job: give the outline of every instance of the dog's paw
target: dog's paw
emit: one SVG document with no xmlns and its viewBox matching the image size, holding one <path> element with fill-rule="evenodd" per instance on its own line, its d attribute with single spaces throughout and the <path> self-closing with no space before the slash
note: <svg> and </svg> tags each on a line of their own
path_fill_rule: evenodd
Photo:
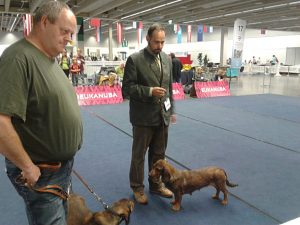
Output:
<svg viewBox="0 0 300 225">
<path fill-rule="evenodd" d="M 172 210 L 176 212 L 180 211 L 180 205 L 176 204 L 174 204 L 171 208 Z"/>
<path fill-rule="evenodd" d="M 212 198 L 213 199 L 219 200 L 219 196 L 215 195 L 213 195 Z"/>
<path fill-rule="evenodd" d="M 224 200 L 222 201 L 221 202 L 222 205 L 227 205 L 228 203 L 228 201 Z"/>
</svg>

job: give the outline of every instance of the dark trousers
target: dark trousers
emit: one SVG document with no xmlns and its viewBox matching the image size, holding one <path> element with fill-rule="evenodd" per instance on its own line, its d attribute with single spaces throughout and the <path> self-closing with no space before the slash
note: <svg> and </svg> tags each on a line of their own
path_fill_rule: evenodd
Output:
<svg viewBox="0 0 300 225">
<path fill-rule="evenodd" d="M 142 190 L 144 189 L 144 173 L 145 155 L 148 150 L 148 172 L 151 170 L 153 165 L 157 160 L 165 158 L 165 153 L 167 145 L 168 135 L 168 126 L 161 125 L 159 126 L 133 126 L 133 137 L 132 152 L 130 172 L 129 175 L 131 188 L 135 191 Z M 148 179 L 150 189 L 156 189 L 161 186 L 161 182 L 155 181 Z"/>
</svg>

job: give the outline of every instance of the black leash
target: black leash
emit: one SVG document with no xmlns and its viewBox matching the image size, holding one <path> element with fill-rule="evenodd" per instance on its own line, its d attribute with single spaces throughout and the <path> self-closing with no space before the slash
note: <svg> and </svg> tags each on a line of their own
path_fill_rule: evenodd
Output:
<svg viewBox="0 0 300 225">
<path fill-rule="evenodd" d="M 104 201 L 98 194 L 93 191 L 93 190 L 81 176 L 73 169 L 72 171 L 85 187 L 95 196 L 96 200 L 100 202 L 106 211 L 108 211 L 114 215 L 120 218 L 119 223 L 117 224 L 120 224 L 124 219 L 125 221 L 125 217 L 121 215 L 120 215 L 117 213 L 105 202 Z"/>
</svg>

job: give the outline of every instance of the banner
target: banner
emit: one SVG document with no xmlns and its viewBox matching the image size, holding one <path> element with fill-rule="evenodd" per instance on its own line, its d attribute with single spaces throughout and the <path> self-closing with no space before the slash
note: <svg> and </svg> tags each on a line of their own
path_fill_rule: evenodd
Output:
<svg viewBox="0 0 300 225">
<path fill-rule="evenodd" d="M 192 26 L 191 25 L 187 25 L 187 41 L 188 43 L 191 42 L 192 30 Z"/>
<path fill-rule="evenodd" d="M 26 14 L 24 15 L 23 16 L 23 33 L 24 37 L 27 37 L 31 31 L 32 27 L 32 16 L 30 14 Z"/>
<path fill-rule="evenodd" d="M 197 30 L 197 42 L 202 42 L 203 40 L 203 25 L 198 25 Z"/>
<path fill-rule="evenodd" d="M 75 91 L 77 96 L 78 104 L 81 105 L 88 105 L 109 104 L 115 104 L 123 102 L 122 92 L 121 90 L 121 86 L 117 85 L 112 87 L 108 86 L 89 86 L 75 87 Z"/>
<path fill-rule="evenodd" d="M 194 85 L 196 93 L 197 98 L 218 97 L 216 96 L 231 96 L 228 82 L 225 80 L 222 81 L 218 81 L 204 82 L 194 82 Z"/>
<path fill-rule="evenodd" d="M 185 99 L 185 94 L 182 86 L 181 83 L 172 83 L 172 87 L 173 97 L 174 100 L 181 100 Z"/>
<path fill-rule="evenodd" d="M 236 19 L 234 24 L 233 41 L 232 53 L 231 66 L 233 68 L 240 68 L 242 64 L 242 58 L 243 48 L 245 35 L 246 25 L 246 20 Z"/>
</svg>

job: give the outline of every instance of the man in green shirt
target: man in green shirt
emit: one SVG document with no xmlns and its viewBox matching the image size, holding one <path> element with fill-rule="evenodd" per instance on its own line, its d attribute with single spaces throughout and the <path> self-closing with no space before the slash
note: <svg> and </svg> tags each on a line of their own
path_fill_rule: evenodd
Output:
<svg viewBox="0 0 300 225">
<path fill-rule="evenodd" d="M 82 143 L 82 120 L 74 89 L 54 58 L 64 50 L 67 43 L 71 40 L 71 35 L 76 31 L 76 17 L 66 4 L 58 1 L 49 1 L 37 10 L 34 17 L 33 29 L 28 37 L 13 44 L 4 51 L 0 61 L 0 153 L 6 157 L 6 167 L 8 176 L 18 192 L 24 200 L 29 224 L 56 224 L 62 225 L 66 224 L 66 201 L 55 195 L 48 193 L 40 193 L 32 190 L 49 185 L 57 185 L 66 191 L 70 183 L 70 179 L 73 163 L 73 157 L 80 148 Z M 53 162 L 61 164 L 60 168 L 52 172 L 38 167 L 38 163 L 48 164 Z M 17 182 L 20 176 L 24 182 Z"/>
</svg>

